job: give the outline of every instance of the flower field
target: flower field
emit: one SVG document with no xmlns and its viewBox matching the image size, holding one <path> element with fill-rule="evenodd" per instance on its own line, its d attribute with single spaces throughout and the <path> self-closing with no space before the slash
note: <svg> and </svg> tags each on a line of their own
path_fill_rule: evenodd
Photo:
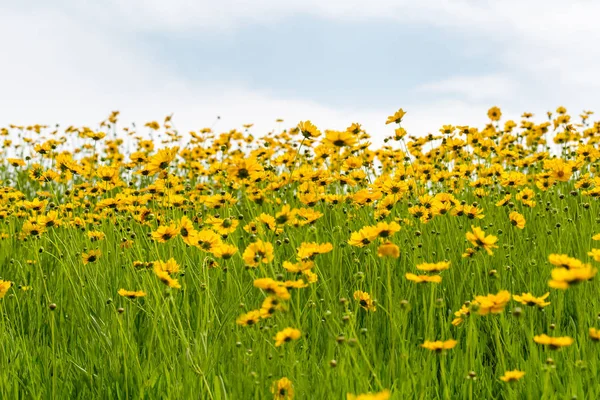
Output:
<svg viewBox="0 0 600 400">
<path fill-rule="evenodd" d="M 600 399 L 600 285 L 596 276 L 600 258 L 600 122 L 593 122 L 593 112 L 571 115 L 563 106 L 544 115 L 523 114 L 516 122 L 503 117 L 500 108 L 492 107 L 485 126 L 444 126 L 433 134 L 416 136 L 402 127 L 409 114 L 400 109 L 388 118 L 396 133 L 384 139 L 354 123 L 344 131 L 327 130 L 306 120 L 287 128 L 280 119 L 272 132 L 256 132 L 251 124 L 225 132 L 207 128 L 185 133 L 177 131 L 171 117 L 137 126 L 123 126 L 116 111 L 95 128 L 33 125 L 1 128 L 3 150 L 0 159 L 0 399 L 40 399 L 354 399 Z"/>
</svg>

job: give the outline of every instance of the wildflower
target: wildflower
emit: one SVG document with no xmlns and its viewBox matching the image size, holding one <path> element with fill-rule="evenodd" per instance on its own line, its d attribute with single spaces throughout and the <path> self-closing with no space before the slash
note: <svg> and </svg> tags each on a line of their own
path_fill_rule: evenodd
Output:
<svg viewBox="0 0 600 400">
<path fill-rule="evenodd" d="M 550 294 L 549 292 L 540 297 L 536 297 L 529 293 L 524 293 L 521 295 L 514 295 L 513 298 L 516 301 L 522 304 L 530 306 L 537 306 L 538 308 L 542 308 L 550 305 L 550 302 L 546 302 L 545 300 Z"/>
<path fill-rule="evenodd" d="M 515 211 L 514 211 L 509 214 L 509 218 L 511 222 L 511 224 L 519 229 L 523 229 L 525 226 L 526 221 L 523 215 Z"/>
<path fill-rule="evenodd" d="M 600 233 L 598 234 L 596 234 L 592 236 L 592 240 L 597 241 L 599 241 L 600 239 Z"/>
<path fill-rule="evenodd" d="M 450 265 L 450 261 L 441 261 L 443 262 L 433 263 L 422 263 L 417 265 L 416 268 L 419 270 L 423 271 L 436 273 L 445 270 L 449 269 Z"/>
<path fill-rule="evenodd" d="M 285 343 L 289 342 L 293 340 L 296 340 L 300 338 L 301 334 L 300 330 L 292 328 L 286 328 L 278 332 L 274 338 L 275 340 L 275 346 L 278 347 Z"/>
<path fill-rule="evenodd" d="M 386 125 L 392 123 L 397 123 L 399 124 L 406 113 L 401 107 L 400 109 L 391 116 L 389 116 L 386 122 Z"/>
<path fill-rule="evenodd" d="M 306 122 L 301 122 L 298 124 L 298 128 L 301 132 L 304 137 L 308 139 L 310 138 L 314 138 L 318 137 L 322 134 L 321 133 L 314 124 L 311 123 L 311 121 L 304 121 Z"/>
<path fill-rule="evenodd" d="M 127 297 L 128 298 L 133 299 L 146 296 L 146 293 L 143 291 L 129 291 L 124 289 L 120 289 L 118 292 L 119 295 L 123 297 Z"/>
<path fill-rule="evenodd" d="M 327 145 L 337 147 L 345 147 L 343 146 L 349 147 L 353 146 L 356 142 L 356 136 L 348 131 L 335 131 L 327 130 L 324 141 Z"/>
<path fill-rule="evenodd" d="M 502 377 L 500 377 L 501 380 L 505 382 L 511 382 L 519 380 L 525 375 L 525 372 L 517 370 L 512 370 L 514 371 L 506 371 Z"/>
<path fill-rule="evenodd" d="M 12 282 L 3 280 L 0 280 L 0 299 L 4 297 L 12 285 Z"/>
<path fill-rule="evenodd" d="M 83 264 L 86 265 L 89 263 L 92 263 L 98 260 L 101 255 L 101 251 L 99 249 L 95 249 L 83 254 L 82 252 L 82 256 Z"/>
<path fill-rule="evenodd" d="M 260 309 L 260 315 L 262 319 L 270 317 L 277 311 L 283 308 L 280 301 L 277 297 L 273 296 L 268 296 L 263 302 Z"/>
<path fill-rule="evenodd" d="M 293 384 L 288 378 L 284 377 L 272 383 L 271 391 L 274 396 L 274 400 L 292 400 L 294 396 Z"/>
<path fill-rule="evenodd" d="M 147 163 L 146 167 L 150 174 L 154 174 L 159 172 L 165 170 L 169 165 L 175 158 L 179 149 L 177 146 L 172 148 L 167 148 L 159 150 L 154 156 L 150 158 L 149 162 Z"/>
<path fill-rule="evenodd" d="M 479 308 L 478 311 L 480 315 L 486 315 L 490 313 L 501 313 L 504 309 L 507 304 L 510 300 L 511 296 L 507 290 L 503 290 L 494 295 L 495 294 L 489 294 L 486 296 L 476 296 L 475 300 L 478 304 Z"/>
<path fill-rule="evenodd" d="M 179 228 L 174 224 L 167 226 L 159 226 L 156 231 L 152 232 L 152 238 L 160 243 L 164 243 L 176 236 L 179 232 Z"/>
<path fill-rule="evenodd" d="M 354 395 L 349 393 L 347 395 L 347 400 L 389 400 L 391 396 L 391 395 L 390 391 L 386 389 L 380 392 L 371 394 L 372 393 Z"/>
<path fill-rule="evenodd" d="M 466 235 L 467 240 L 472 243 L 476 247 L 480 247 L 486 250 L 489 255 L 492 255 L 493 253 L 491 249 L 499 247 L 495 243 L 498 241 L 497 237 L 492 235 L 486 236 L 483 230 L 478 227 L 472 226 L 472 232 L 467 232 Z"/>
<path fill-rule="evenodd" d="M 429 282 L 436 283 L 440 283 L 442 279 L 443 278 L 439 275 L 427 276 L 429 275 L 418 275 L 411 273 L 406 273 L 405 276 L 406 279 L 417 283 L 425 283 Z"/>
<path fill-rule="evenodd" d="M 551 273 L 551 279 L 548 283 L 551 288 L 566 290 L 570 286 L 584 281 L 591 280 L 597 273 L 597 269 L 588 264 L 583 267 L 574 269 L 558 268 L 553 269 Z"/>
<path fill-rule="evenodd" d="M 400 250 L 398 246 L 390 242 L 385 242 L 378 247 L 377 253 L 379 257 L 387 257 L 398 258 L 400 254 Z"/>
<path fill-rule="evenodd" d="M 317 243 L 302 243 L 297 249 L 298 259 L 303 260 L 312 260 L 316 255 L 320 254 L 324 254 L 332 251 L 334 246 L 330 243 L 325 243 L 321 244 Z"/>
<path fill-rule="evenodd" d="M 369 293 L 358 290 L 354 292 L 353 296 L 355 300 L 357 300 L 362 308 L 368 311 L 376 311 L 376 307 Z"/>
<path fill-rule="evenodd" d="M 380 222 L 373 228 L 376 235 L 377 236 L 381 238 L 386 238 L 390 237 L 401 229 L 400 225 L 396 222 L 386 223 L 388 222 Z"/>
<path fill-rule="evenodd" d="M 154 270 L 155 275 L 166 285 L 171 288 L 179 289 L 181 286 L 178 281 L 178 280 L 171 277 L 167 271 L 162 270 L 155 267 Z"/>
<path fill-rule="evenodd" d="M 273 249 L 273 245 L 268 242 L 264 242 L 260 240 L 250 244 L 245 250 L 242 257 L 248 267 L 256 267 L 263 263 L 267 264 L 271 262 L 274 258 Z"/>
<path fill-rule="evenodd" d="M 439 353 L 443 351 L 443 350 L 447 350 L 451 349 L 455 347 L 458 341 L 451 339 L 444 341 L 426 341 L 422 344 L 420 346 L 428 350 L 434 351 Z"/>
<path fill-rule="evenodd" d="M 592 257 L 595 261 L 600 262 L 600 249 L 594 249 L 596 248 L 592 249 L 591 250 L 591 251 L 587 253 L 588 255 Z"/>
<path fill-rule="evenodd" d="M 218 245 L 212 250 L 212 253 L 215 257 L 222 258 L 226 260 L 231 258 L 237 251 L 237 247 L 233 245 L 228 244 L 224 243 L 222 243 Z"/>
<path fill-rule="evenodd" d="M 357 232 L 352 232 L 348 244 L 356 247 L 363 247 L 369 244 L 374 241 L 377 237 L 379 232 L 375 228 L 371 227 L 363 227 Z"/>
<path fill-rule="evenodd" d="M 587 266 L 587 264 L 585 264 L 579 260 L 575 258 L 570 257 L 565 254 L 550 254 L 548 259 L 551 264 L 561 268 L 565 268 L 570 270 L 573 269 L 578 269 Z"/>
<path fill-rule="evenodd" d="M 493 121 L 499 121 L 501 117 L 502 114 L 500 108 L 499 108 L 495 106 L 488 110 L 488 117 Z"/>
<path fill-rule="evenodd" d="M 238 325 L 245 326 L 251 326 L 256 324 L 261 318 L 261 314 L 259 310 L 253 310 L 249 312 L 244 314 L 243 314 L 237 318 L 236 322 Z"/>
<path fill-rule="evenodd" d="M 264 290 L 269 294 L 276 296 L 281 299 L 287 300 L 291 297 L 288 289 L 284 286 L 282 282 L 277 281 L 270 278 L 261 278 L 254 280 L 254 286 L 260 289 Z"/>
<path fill-rule="evenodd" d="M 571 345 L 575 340 L 570 337 L 566 336 L 562 337 L 551 337 L 545 334 L 537 335 L 534 337 L 534 341 L 539 344 L 547 346 L 551 349 L 555 350 L 563 347 L 567 347 Z"/>
<path fill-rule="evenodd" d="M 153 266 L 154 270 L 158 270 L 166 272 L 169 274 L 174 274 L 179 272 L 180 271 L 180 267 L 176 260 L 173 258 L 171 258 L 165 262 L 163 261 L 157 261 L 153 262 Z"/>
<path fill-rule="evenodd" d="M 600 341 L 600 330 L 599 330 L 595 328 L 589 328 L 589 335 L 592 340 L 596 341 Z"/>
</svg>

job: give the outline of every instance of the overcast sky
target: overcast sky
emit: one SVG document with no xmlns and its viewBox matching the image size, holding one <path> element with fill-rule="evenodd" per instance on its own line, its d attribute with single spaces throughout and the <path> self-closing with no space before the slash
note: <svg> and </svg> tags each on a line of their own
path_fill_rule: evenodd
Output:
<svg viewBox="0 0 600 400">
<path fill-rule="evenodd" d="M 255 123 L 255 132 L 272 130 L 275 118 L 284 118 L 286 127 L 309 118 L 321 128 L 343 129 L 352 122 L 360 122 L 374 137 L 382 137 L 392 129 L 385 126 L 386 117 L 401 107 L 408 111 L 404 122 L 410 134 L 419 135 L 436 131 L 443 124 L 483 125 L 488 107 L 498 105 L 508 117 L 517 118 L 525 111 L 542 114 L 563 104 L 575 115 L 586 109 L 600 111 L 600 23 L 600 1 L 529 1 L 329 0 L 168 0 L 51 0 L 0 0 L 0 125 L 43 123 L 85 124 L 93 126 L 114 110 L 121 110 L 123 121 L 146 122 L 173 113 L 176 126 L 183 131 L 214 125 L 217 114 L 221 117 L 216 130 L 240 129 L 242 123 Z"/>
</svg>

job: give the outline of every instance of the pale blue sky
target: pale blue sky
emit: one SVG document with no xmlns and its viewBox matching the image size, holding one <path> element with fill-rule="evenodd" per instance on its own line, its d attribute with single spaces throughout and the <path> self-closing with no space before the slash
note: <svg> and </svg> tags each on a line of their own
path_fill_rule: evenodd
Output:
<svg viewBox="0 0 600 400">
<path fill-rule="evenodd" d="M 600 6 L 585 0 L 566 3 L 555 1 L 419 1 L 385 0 L 369 2 L 354 0 L 324 2 L 315 0 L 198 1 L 176 0 L 82 1 L 0 0 L 0 33 L 4 39 L 0 44 L 4 62 L 0 64 L 0 123 L 69 123 L 94 125 L 114 109 L 121 110 L 124 120 L 142 122 L 172 113 L 179 128 L 185 131 L 213 124 L 216 115 L 223 116 L 218 128 L 227 130 L 254 121 L 258 132 L 272 129 L 275 118 L 284 117 L 286 127 L 308 118 L 323 128 L 342 128 L 354 121 L 362 122 L 369 132 L 380 137 L 392 129 L 384 124 L 386 116 L 401 107 L 408 111 L 405 124 L 414 135 L 437 130 L 443 123 L 484 124 L 486 109 L 498 104 L 508 117 L 517 118 L 524 110 L 541 114 L 562 104 L 578 113 L 584 108 L 599 111 L 600 78 L 594 69 L 600 62 L 600 30 L 596 22 Z"/>
</svg>

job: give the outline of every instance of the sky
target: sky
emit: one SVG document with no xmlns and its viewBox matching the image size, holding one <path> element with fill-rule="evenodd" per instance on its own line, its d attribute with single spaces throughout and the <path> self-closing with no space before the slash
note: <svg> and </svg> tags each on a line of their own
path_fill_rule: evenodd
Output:
<svg viewBox="0 0 600 400">
<path fill-rule="evenodd" d="M 0 124 L 69 124 L 95 126 L 113 110 L 120 110 L 122 123 L 142 123 L 172 114 L 175 126 L 182 132 L 208 127 L 224 132 L 250 122 L 257 134 L 275 129 L 276 118 L 283 118 L 285 127 L 309 119 L 322 129 L 342 129 L 357 121 L 377 140 L 394 131 L 384 120 L 401 107 L 408 112 L 403 123 L 409 134 L 418 136 L 437 131 L 444 124 L 483 126 L 487 111 L 492 106 L 499 106 L 507 118 L 517 119 L 525 110 L 543 118 L 546 111 L 562 105 L 575 115 L 587 108 L 600 113 L 600 74 L 595 70 L 600 63 L 600 24 L 600 2 L 588 0 L 556 1 L 418 0 L 341 0 L 211 0 L 103 0 L 0 0 Z"/>
</svg>

